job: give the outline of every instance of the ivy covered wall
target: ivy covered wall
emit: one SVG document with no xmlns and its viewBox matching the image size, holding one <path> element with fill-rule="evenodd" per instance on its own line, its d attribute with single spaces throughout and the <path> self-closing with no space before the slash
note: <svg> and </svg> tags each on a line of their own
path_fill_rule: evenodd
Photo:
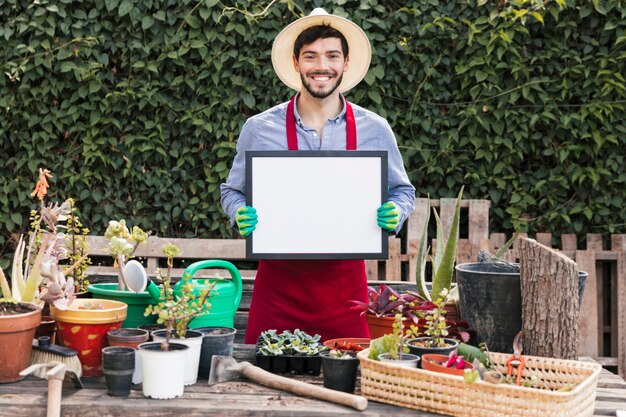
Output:
<svg viewBox="0 0 626 417">
<path fill-rule="evenodd" d="M 411 179 L 420 196 L 453 197 L 465 183 L 465 197 L 492 200 L 492 230 L 567 233 L 615 233 L 625 231 L 626 157 L 626 3 L 618 1 L 529 0 L 503 1 L 474 0 L 401 2 L 392 0 L 284 1 L 278 2 L 198 0 L 160 0 L 50 1 L 0 0 L 0 141 L 0 252 L 11 250 L 17 233 L 27 231 L 29 210 L 37 205 L 29 195 L 41 166 L 52 170 L 51 200 L 74 196 L 84 222 L 95 233 L 102 233 L 109 219 L 124 219 L 162 236 L 234 237 L 219 204 L 219 184 L 226 179 L 239 130 L 247 117 L 290 98 L 292 94 L 274 75 L 270 60 L 271 41 L 284 25 L 320 5 L 363 26 L 373 45 L 372 65 L 365 81 L 347 94 L 348 99 L 388 118 L 395 132 Z"/>
</svg>

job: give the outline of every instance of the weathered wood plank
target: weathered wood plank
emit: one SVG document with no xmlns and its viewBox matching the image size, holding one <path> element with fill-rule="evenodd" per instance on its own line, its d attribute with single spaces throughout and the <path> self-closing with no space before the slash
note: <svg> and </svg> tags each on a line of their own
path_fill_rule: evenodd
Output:
<svg viewBox="0 0 626 417">
<path fill-rule="evenodd" d="M 468 227 L 468 237 L 471 244 L 473 247 L 479 246 L 481 241 L 489 237 L 489 212 L 491 201 L 489 200 L 473 200 L 469 200 Z"/>
<path fill-rule="evenodd" d="M 103 378 L 84 379 L 86 388 L 82 390 L 64 389 L 62 401 L 63 416 L 112 417 L 147 416 L 205 416 L 210 415 L 225 416 L 270 417 L 330 416 L 403 417 L 436 417 L 437 415 L 370 401 L 366 410 L 362 412 L 325 402 L 297 396 L 240 379 L 211 386 L 202 381 L 186 388 L 182 397 L 166 401 L 149 399 L 142 396 L 140 386 L 134 386 L 128 398 L 111 397 L 106 394 Z M 31 417 L 46 416 L 46 381 L 32 378 L 17 383 L 0 385 L 0 417 L 26 416 Z M 616 411 L 626 407 L 626 383 L 618 376 L 602 371 L 599 378 L 594 415 L 616 415 Z M 240 360 L 253 360 L 253 345 L 235 345 L 234 356 Z M 317 386 L 321 383 L 321 377 L 294 377 Z M 359 390 L 357 380 L 357 395 Z"/>
<path fill-rule="evenodd" d="M 392 281 L 401 281 L 401 262 L 400 258 L 401 246 L 401 240 L 394 236 L 390 236 L 388 241 L 389 251 L 389 256 L 385 264 L 385 280 Z"/>
<path fill-rule="evenodd" d="M 379 264 L 378 260 L 366 260 L 365 262 L 367 279 L 370 280 L 377 280 L 379 279 L 378 274 L 378 264 Z"/>
<path fill-rule="evenodd" d="M 611 250 L 614 251 L 626 251 L 626 234 L 615 234 L 611 235 Z"/>
<path fill-rule="evenodd" d="M 578 324 L 579 328 L 579 355 L 585 356 L 598 357 L 599 348 L 598 343 L 599 332 L 598 325 L 598 302 L 596 282 L 595 253 L 591 251 L 576 251 L 576 263 L 579 269 L 588 273 L 580 311 Z"/>
<path fill-rule="evenodd" d="M 561 236 L 561 240 L 562 250 L 565 251 L 576 251 L 577 249 L 577 239 L 575 234 L 564 234 L 562 235 Z"/>
<path fill-rule="evenodd" d="M 617 324 L 618 332 L 617 336 L 618 340 L 618 370 L 619 374 L 622 378 L 626 378 L 626 251 L 621 251 L 617 262 L 616 275 L 616 279 L 617 287 L 616 291 L 617 295 Z"/>
<path fill-rule="evenodd" d="M 602 235 L 598 234 L 587 234 L 586 237 L 587 250 L 598 251 L 602 251 L 603 249 L 603 239 Z"/>
<path fill-rule="evenodd" d="M 421 236 L 425 227 L 427 227 L 426 221 L 429 215 L 431 208 L 431 206 L 428 199 L 424 198 L 416 198 L 414 211 L 409 216 L 407 219 L 407 240 L 409 241 L 417 239 L 421 239 Z"/>
<path fill-rule="evenodd" d="M 536 240 L 540 243 L 546 246 L 551 248 L 553 247 L 552 242 L 552 234 L 550 233 L 537 233 L 536 236 Z"/>
<path fill-rule="evenodd" d="M 418 239 L 413 239 L 408 241 L 407 245 L 408 259 L 409 268 L 408 271 L 408 278 L 407 276 L 409 282 L 414 282 L 416 276 L 418 264 L 418 254 L 420 242 Z"/>
</svg>

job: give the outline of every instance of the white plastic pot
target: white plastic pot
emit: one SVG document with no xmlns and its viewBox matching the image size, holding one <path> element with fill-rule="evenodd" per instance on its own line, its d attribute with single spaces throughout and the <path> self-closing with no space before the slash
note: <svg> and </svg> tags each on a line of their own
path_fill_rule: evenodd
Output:
<svg viewBox="0 0 626 417">
<path fill-rule="evenodd" d="M 197 381 L 202 342 L 203 338 L 203 334 L 197 331 L 191 330 L 187 330 L 184 340 L 174 336 L 174 331 L 170 340 L 173 342 L 183 344 L 189 347 L 185 356 L 185 362 L 184 385 L 194 385 Z M 152 332 L 153 342 L 161 342 L 165 340 L 165 336 L 166 330 L 159 330 Z"/>
<path fill-rule="evenodd" d="M 141 363 L 142 373 L 142 386 L 144 396 L 159 399 L 169 399 L 181 396 L 184 392 L 184 382 L 185 360 L 189 347 L 185 345 L 177 343 L 170 343 L 170 350 L 166 351 L 162 351 L 160 347 L 162 343 L 156 342 L 147 342 L 138 346 Z"/>
</svg>

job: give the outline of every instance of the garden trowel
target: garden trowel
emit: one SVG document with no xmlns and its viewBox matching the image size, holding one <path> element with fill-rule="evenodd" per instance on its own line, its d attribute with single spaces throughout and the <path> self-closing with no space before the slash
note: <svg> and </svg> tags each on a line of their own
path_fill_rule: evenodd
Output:
<svg viewBox="0 0 626 417">
<path fill-rule="evenodd" d="M 232 356 L 224 356 L 214 355 L 212 359 L 210 375 L 208 383 L 211 385 L 236 379 L 241 375 L 252 381 L 260 384 L 281 390 L 291 392 L 299 395 L 306 396 L 352 407 L 360 411 L 366 409 L 368 403 L 366 398 L 352 394 L 337 391 L 281 376 L 273 374 L 251 364 L 247 362 L 237 362 Z"/>
</svg>

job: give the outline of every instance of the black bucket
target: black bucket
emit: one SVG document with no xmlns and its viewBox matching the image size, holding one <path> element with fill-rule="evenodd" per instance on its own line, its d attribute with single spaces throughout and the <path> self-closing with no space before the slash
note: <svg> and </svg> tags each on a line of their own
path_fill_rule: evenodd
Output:
<svg viewBox="0 0 626 417">
<path fill-rule="evenodd" d="M 513 272 L 518 265 L 504 265 L 496 263 L 481 262 L 456 265 L 456 281 L 459 289 L 460 313 L 461 319 L 467 321 L 470 328 L 477 331 L 477 342 L 485 342 L 490 351 L 512 353 L 512 343 L 516 335 L 522 328 L 520 272 Z M 580 271 L 579 276 L 579 309 L 581 303 L 587 276 L 586 272 Z"/>
</svg>

